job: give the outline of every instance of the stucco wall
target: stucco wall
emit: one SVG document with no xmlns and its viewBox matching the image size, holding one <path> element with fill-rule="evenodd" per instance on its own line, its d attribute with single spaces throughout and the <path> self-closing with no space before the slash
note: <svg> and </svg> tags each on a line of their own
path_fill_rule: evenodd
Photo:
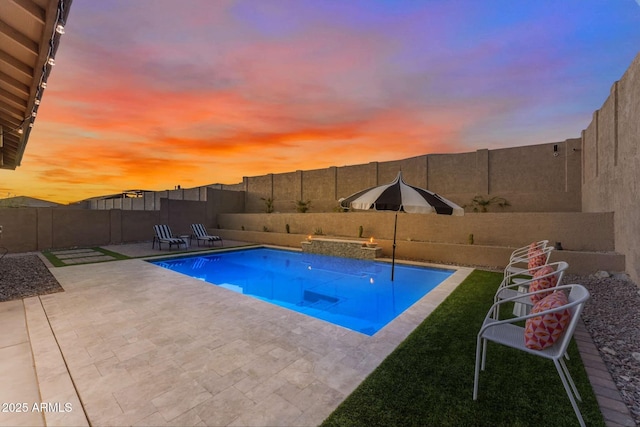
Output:
<svg viewBox="0 0 640 427">
<path fill-rule="evenodd" d="M 398 259 L 420 260 L 424 261 L 449 264 L 481 266 L 489 268 L 503 269 L 513 248 L 502 246 L 492 246 L 463 244 L 399 240 L 397 244 L 396 254 Z M 575 274 L 589 274 L 598 270 L 615 271 L 621 271 L 624 267 L 624 255 L 608 252 L 587 252 L 565 250 L 553 252 L 551 261 L 566 261 L 569 265 L 569 272 Z M 225 239 L 290 247 L 300 249 L 302 244 L 307 239 L 307 235 L 223 229 L 215 232 Z M 376 239 L 384 257 L 390 258 L 392 251 L 392 240 L 386 239 Z"/>
<path fill-rule="evenodd" d="M 203 202 L 184 200 L 163 199 L 161 204 L 160 219 L 160 224 L 169 224 L 173 235 L 189 235 L 192 233 L 191 228 L 191 224 L 196 223 L 206 224 L 208 222 L 207 211 L 207 204 Z"/>
<path fill-rule="evenodd" d="M 613 213 L 569 213 L 473 213 L 462 216 L 454 216 L 402 213 L 398 215 L 397 241 L 420 241 L 459 244 L 468 244 L 469 234 L 473 234 L 475 245 L 518 247 L 532 241 L 547 239 L 554 243 L 561 242 L 564 249 L 578 251 L 614 251 L 613 232 Z M 286 233 L 286 224 L 289 224 L 289 233 L 305 235 L 314 234 L 319 231 L 326 235 L 353 238 L 358 236 L 359 227 L 363 226 L 363 237 L 372 237 L 391 240 L 393 236 L 394 212 L 351 212 L 347 213 L 327 213 L 237 214 L 219 214 L 217 220 L 223 229 L 263 232 L 265 226 L 271 232 Z"/>
<path fill-rule="evenodd" d="M 229 191 L 221 189 L 211 188 L 207 188 L 207 199 L 206 203 L 207 207 L 207 218 L 206 223 L 207 225 L 217 227 L 216 221 L 218 213 L 240 212 L 244 212 L 245 200 L 245 196 L 244 191 Z"/>
<path fill-rule="evenodd" d="M 603 104 L 601 109 L 594 113 L 593 119 L 582 135 L 583 172 L 582 177 L 582 210 L 586 212 L 615 212 L 614 234 L 616 251 L 626 254 L 626 271 L 636 283 L 640 283 L 640 216 L 640 151 L 640 53 L 619 81 L 613 84 L 609 97 Z"/>
</svg>

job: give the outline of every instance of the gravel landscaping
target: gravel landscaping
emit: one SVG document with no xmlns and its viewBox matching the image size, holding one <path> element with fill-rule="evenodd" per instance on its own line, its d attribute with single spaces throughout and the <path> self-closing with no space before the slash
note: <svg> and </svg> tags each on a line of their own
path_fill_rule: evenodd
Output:
<svg viewBox="0 0 640 427">
<path fill-rule="evenodd" d="M 0 259 L 0 302 L 59 292 L 64 290 L 45 265 L 37 255 L 6 255 Z"/>
</svg>

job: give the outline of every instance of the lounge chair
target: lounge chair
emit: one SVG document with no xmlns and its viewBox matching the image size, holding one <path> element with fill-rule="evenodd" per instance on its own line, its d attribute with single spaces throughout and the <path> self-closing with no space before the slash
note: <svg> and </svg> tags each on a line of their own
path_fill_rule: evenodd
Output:
<svg viewBox="0 0 640 427">
<path fill-rule="evenodd" d="M 186 243 L 182 238 L 174 237 L 168 225 L 155 225 L 153 226 L 155 234 L 152 244 L 152 248 L 156 247 L 154 246 L 157 241 L 160 251 L 162 243 L 169 243 L 169 249 L 171 250 L 172 246 L 177 245 L 179 249 L 181 244 L 186 247 Z"/>
<path fill-rule="evenodd" d="M 218 240 L 223 246 L 223 239 L 219 236 L 213 235 L 209 235 L 206 230 L 203 224 L 192 224 L 191 226 L 193 233 L 193 237 L 197 238 L 198 245 L 199 247 L 201 241 L 209 242 L 213 247 Z"/>
<path fill-rule="evenodd" d="M 484 371 L 487 353 L 487 342 L 491 341 L 538 356 L 552 360 L 573 408 L 580 425 L 586 426 L 575 399 L 581 401 L 581 397 L 563 359 L 580 317 L 580 314 L 590 294 L 584 286 L 576 284 L 555 287 L 555 294 L 568 291 L 568 303 L 551 307 L 534 313 L 504 320 L 498 320 L 493 317 L 498 305 L 513 302 L 520 297 L 498 301 L 489 309 L 478 334 L 477 339 L 473 399 L 477 400 L 478 396 L 479 376 L 480 370 Z M 553 320 L 557 316 L 562 316 L 565 322 L 567 310 L 569 319 L 567 323 L 560 330 L 560 334 L 551 345 L 538 350 L 526 342 L 525 332 L 529 327 L 529 323 L 525 327 L 517 326 L 518 322 L 526 321 L 532 324 L 542 321 L 549 315 Z M 546 292 L 538 291 L 527 295 Z"/>
</svg>

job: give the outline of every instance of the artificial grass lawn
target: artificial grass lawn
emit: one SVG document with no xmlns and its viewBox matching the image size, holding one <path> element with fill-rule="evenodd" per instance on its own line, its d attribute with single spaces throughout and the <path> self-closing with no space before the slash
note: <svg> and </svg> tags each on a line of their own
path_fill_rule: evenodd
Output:
<svg viewBox="0 0 640 427">
<path fill-rule="evenodd" d="M 480 373 L 478 401 L 472 399 L 477 334 L 502 277 L 499 273 L 476 270 L 370 375 L 324 422 L 324 426 L 362 425 L 371 426 L 413 425 L 428 426 L 578 426 L 577 419 L 552 361 L 493 343 L 488 344 L 486 370 Z M 566 362 L 583 400 L 578 404 L 587 426 L 605 426 L 576 345 L 573 341 L 569 348 L 570 360 Z M 509 311 L 501 310 L 502 317 Z"/>
</svg>

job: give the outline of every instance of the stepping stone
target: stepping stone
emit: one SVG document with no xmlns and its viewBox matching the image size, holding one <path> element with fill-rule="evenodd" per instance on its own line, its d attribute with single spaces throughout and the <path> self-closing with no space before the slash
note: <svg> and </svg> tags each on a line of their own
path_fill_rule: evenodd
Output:
<svg viewBox="0 0 640 427">
<path fill-rule="evenodd" d="M 66 259 L 63 262 L 66 264 L 78 264 L 83 263 L 103 261 L 108 261 L 116 259 L 112 257 L 107 255 L 101 254 L 101 256 L 96 256 L 76 258 Z"/>
<path fill-rule="evenodd" d="M 105 254 L 95 251 L 92 251 L 88 252 L 84 252 L 80 253 L 72 254 L 59 255 L 55 254 L 58 259 L 62 260 L 78 258 L 83 257 L 91 257 L 104 256 Z"/>
<path fill-rule="evenodd" d="M 63 255 L 66 254 L 74 254 L 88 252 L 96 252 L 92 249 L 82 248 L 84 249 L 61 250 L 63 251 L 52 251 L 51 253 L 57 256 L 59 254 Z"/>
</svg>

